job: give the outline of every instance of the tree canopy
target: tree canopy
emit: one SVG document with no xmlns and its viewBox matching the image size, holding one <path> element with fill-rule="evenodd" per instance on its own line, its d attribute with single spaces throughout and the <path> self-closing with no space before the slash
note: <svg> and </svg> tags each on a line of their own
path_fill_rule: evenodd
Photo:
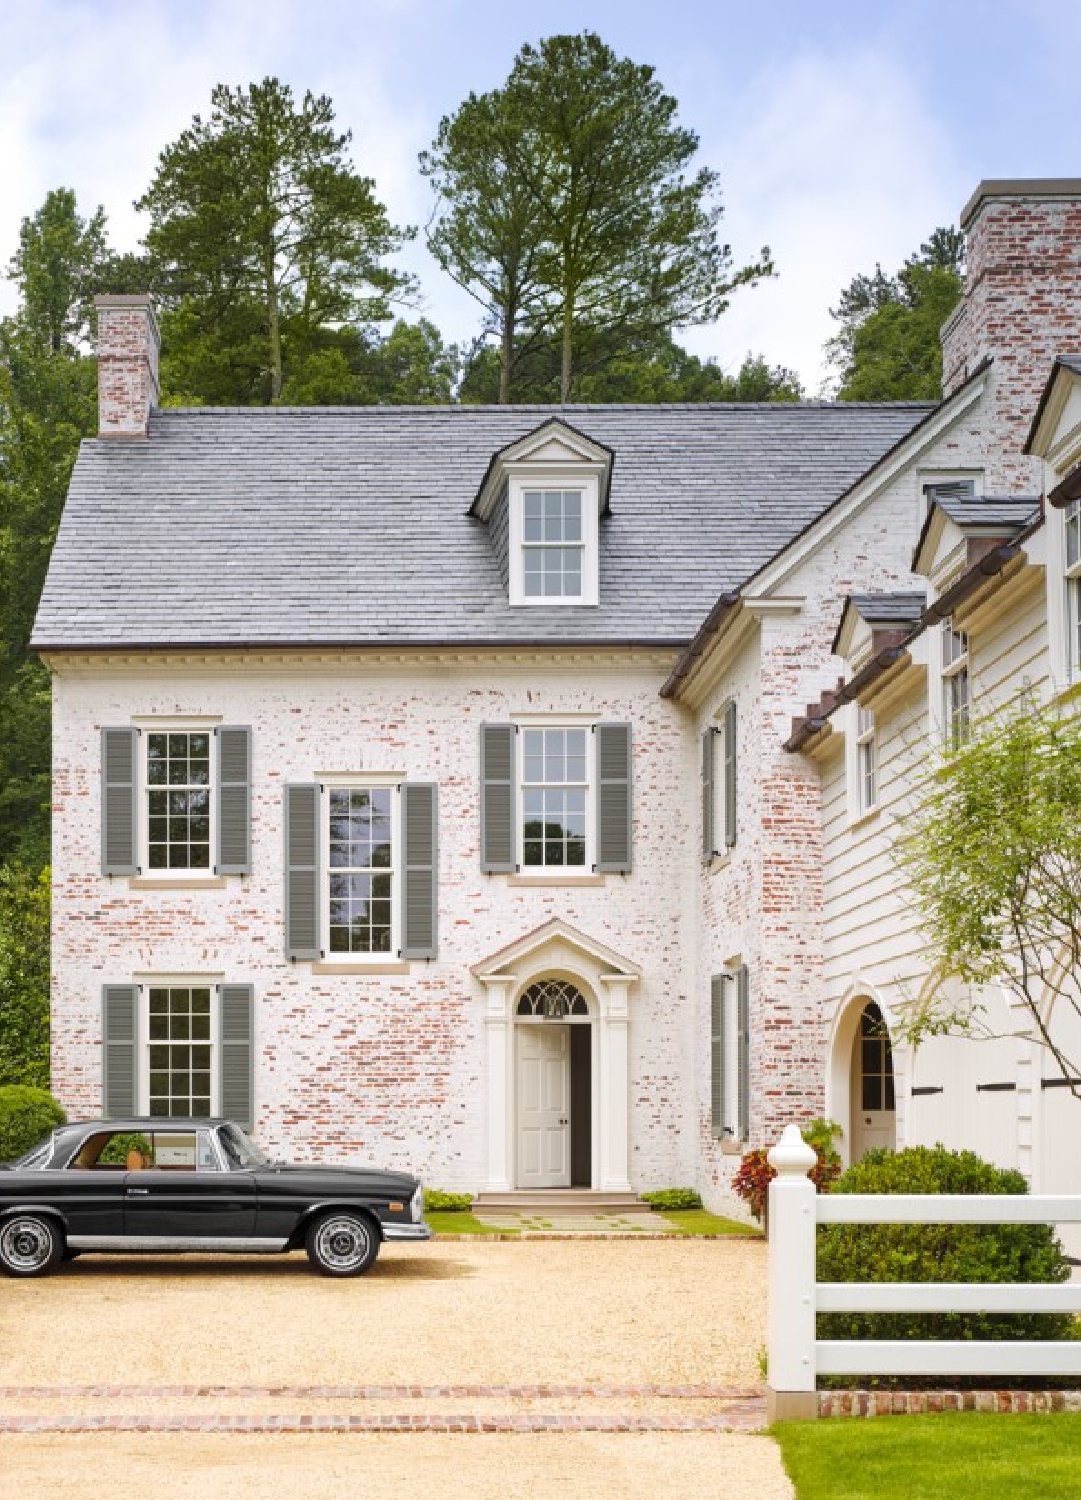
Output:
<svg viewBox="0 0 1081 1500">
<path fill-rule="evenodd" d="M 997 985 L 1013 999 L 1076 1093 L 1081 1057 L 1068 1054 L 1063 1038 L 1077 1028 L 1062 1026 L 1063 1015 L 1081 1022 L 1081 719 L 1055 705 L 1043 706 L 1027 694 L 975 727 L 968 742 L 946 747 L 903 820 L 896 848 L 897 863 L 913 894 L 930 963 L 960 987 L 943 986 L 921 1006 L 913 1005 L 905 1029 L 913 1041 L 929 1034 L 980 1031 L 984 1010 L 981 989 Z"/>
<path fill-rule="evenodd" d="M 954 228 L 938 228 L 895 275 L 886 275 L 879 264 L 872 275 L 858 274 L 842 292 L 837 307 L 830 311 L 841 327 L 827 345 L 827 355 L 839 379 L 838 397 L 843 400 L 936 400 L 941 396 L 942 368 L 940 329 L 961 296 L 965 237 Z"/>
<path fill-rule="evenodd" d="M 675 329 L 716 321 L 735 290 L 772 272 L 767 248 L 754 263 L 735 269 L 730 248 L 718 236 L 722 211 L 717 174 L 708 167 L 689 170 L 700 143 L 694 132 L 677 122 L 678 101 L 664 91 L 652 68 L 618 56 L 594 33 L 552 36 L 520 50 L 504 87 L 481 96 L 470 95 L 456 115 L 444 119 L 432 148 L 421 156 L 421 169 L 433 182 L 439 199 L 428 242 L 439 263 L 480 300 L 500 343 L 500 400 L 514 399 L 516 377 L 531 349 L 548 341 L 559 350 L 559 400 L 570 401 L 591 358 L 651 339 L 664 343 Z"/>
<path fill-rule="evenodd" d="M 137 205 L 151 216 L 146 242 L 152 272 L 165 307 L 166 384 L 172 391 L 217 402 L 274 403 L 328 331 L 387 320 L 392 299 L 407 292 L 411 280 L 386 262 L 409 234 L 391 224 L 370 180 L 354 168 L 347 155 L 352 133 L 338 131 L 331 99 L 306 92 L 298 105 L 289 86 L 269 77 L 246 88 L 215 87 L 210 117 L 195 116 L 190 126 L 160 156 L 153 181 Z"/>
</svg>

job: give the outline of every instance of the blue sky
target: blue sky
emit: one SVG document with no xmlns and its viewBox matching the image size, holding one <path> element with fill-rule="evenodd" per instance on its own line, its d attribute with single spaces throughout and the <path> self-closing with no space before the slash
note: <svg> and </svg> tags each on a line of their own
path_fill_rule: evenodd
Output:
<svg viewBox="0 0 1081 1500">
<path fill-rule="evenodd" d="M 521 42 L 557 31 L 596 30 L 618 51 L 654 65 L 723 181 L 726 233 L 738 261 L 769 243 L 780 275 L 767 285 L 741 293 L 718 325 L 688 333 L 688 345 L 735 368 L 749 348 L 797 369 L 813 394 L 823 377 L 821 345 L 832 329 L 827 310 L 851 275 L 880 261 L 892 268 L 939 223 L 951 222 L 982 177 L 1081 175 L 1074 96 L 1081 43 L 1081 7 L 1076 0 L 912 0 L 867 4 L 774 0 L 768 5 L 645 0 L 537 0 L 529 7 L 486 0 L 133 0 L 0 0 L 0 262 L 7 264 L 20 222 L 53 186 L 73 185 L 84 209 L 104 204 L 116 244 L 134 247 L 141 229 L 131 203 L 149 180 L 157 154 L 207 102 L 214 82 L 244 83 L 271 73 L 334 98 L 340 121 L 354 130 L 354 160 L 374 178 L 397 223 L 423 224 L 430 208 L 429 191 L 416 172 L 416 155 L 465 93 L 501 83 Z M 474 305 L 439 272 L 418 242 L 405 257 L 422 282 L 426 310 L 450 337 L 467 338 L 477 326 Z M 3 287 L 0 310 L 11 308 L 11 288 Z"/>
</svg>

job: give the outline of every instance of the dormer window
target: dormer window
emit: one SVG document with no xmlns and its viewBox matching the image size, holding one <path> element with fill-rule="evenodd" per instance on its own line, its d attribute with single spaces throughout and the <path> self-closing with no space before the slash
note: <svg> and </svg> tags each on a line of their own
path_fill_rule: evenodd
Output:
<svg viewBox="0 0 1081 1500">
<path fill-rule="evenodd" d="M 599 602 L 599 542 L 601 518 L 607 516 L 613 452 L 560 419 L 550 419 L 494 455 L 469 513 L 489 526 L 494 550 L 504 574 L 510 606 L 547 607 L 596 607 Z"/>
<path fill-rule="evenodd" d="M 560 598 L 581 600 L 582 594 L 584 545 L 582 520 L 583 496 L 581 489 L 536 490 L 527 488 L 522 495 L 522 540 L 524 592 L 527 598 Z"/>
<path fill-rule="evenodd" d="M 596 605 L 598 601 L 598 485 L 592 474 L 573 484 L 567 475 L 539 476 L 512 476 L 509 495 L 510 603 L 521 605 Z"/>
</svg>

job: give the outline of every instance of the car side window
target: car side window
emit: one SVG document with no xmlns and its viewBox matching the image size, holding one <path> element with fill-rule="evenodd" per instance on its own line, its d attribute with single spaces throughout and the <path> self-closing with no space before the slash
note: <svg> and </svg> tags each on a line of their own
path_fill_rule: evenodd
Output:
<svg viewBox="0 0 1081 1500">
<path fill-rule="evenodd" d="M 159 1132 L 155 1131 L 153 1139 L 154 1149 L 154 1166 L 160 1170 L 181 1170 L 206 1172 L 219 1170 L 209 1132 L 204 1130 Z"/>
</svg>

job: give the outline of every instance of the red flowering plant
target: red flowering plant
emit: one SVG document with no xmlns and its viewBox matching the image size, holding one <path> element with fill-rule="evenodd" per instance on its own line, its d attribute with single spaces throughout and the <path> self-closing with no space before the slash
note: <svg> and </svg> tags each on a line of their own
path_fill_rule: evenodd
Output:
<svg viewBox="0 0 1081 1500">
<path fill-rule="evenodd" d="M 764 1223 L 766 1219 L 769 1183 L 776 1175 L 775 1169 L 769 1164 L 767 1150 L 761 1148 L 745 1153 L 732 1183 L 733 1190 L 749 1207 L 755 1218 Z M 804 1141 L 815 1150 L 817 1159 L 815 1167 L 808 1174 L 819 1192 L 827 1192 L 840 1175 L 842 1168 L 841 1158 L 833 1144 L 834 1137 L 841 1135 L 840 1127 L 835 1122 L 817 1117 L 801 1130 Z"/>
</svg>

